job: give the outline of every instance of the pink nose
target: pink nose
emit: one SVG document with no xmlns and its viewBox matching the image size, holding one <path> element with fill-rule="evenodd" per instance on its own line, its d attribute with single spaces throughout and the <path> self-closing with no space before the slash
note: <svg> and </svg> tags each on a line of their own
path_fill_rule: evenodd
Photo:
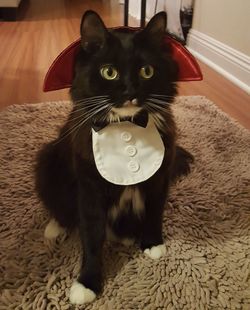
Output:
<svg viewBox="0 0 250 310">
<path fill-rule="evenodd" d="M 125 107 L 129 107 L 136 106 L 138 102 L 137 99 L 131 99 L 133 100 L 128 100 L 122 105 Z"/>
</svg>

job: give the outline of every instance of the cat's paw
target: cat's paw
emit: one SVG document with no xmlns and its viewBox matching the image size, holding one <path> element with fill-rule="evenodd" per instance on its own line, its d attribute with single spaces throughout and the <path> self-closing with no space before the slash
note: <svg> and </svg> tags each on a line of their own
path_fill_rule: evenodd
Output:
<svg viewBox="0 0 250 310">
<path fill-rule="evenodd" d="M 60 234 L 64 232 L 64 227 L 63 229 L 55 219 L 51 219 L 49 223 L 47 225 L 44 232 L 44 237 L 51 240 L 57 238 Z"/>
<path fill-rule="evenodd" d="M 154 246 L 149 249 L 145 249 L 144 252 L 144 253 L 152 259 L 158 259 L 165 255 L 166 253 L 166 248 L 164 244 L 159 244 L 161 245 Z"/>
<path fill-rule="evenodd" d="M 70 294 L 69 298 L 71 303 L 74 304 L 83 304 L 92 302 L 96 297 L 96 294 L 91 290 L 87 288 L 79 282 L 75 281 L 72 285 L 70 290 Z"/>
</svg>

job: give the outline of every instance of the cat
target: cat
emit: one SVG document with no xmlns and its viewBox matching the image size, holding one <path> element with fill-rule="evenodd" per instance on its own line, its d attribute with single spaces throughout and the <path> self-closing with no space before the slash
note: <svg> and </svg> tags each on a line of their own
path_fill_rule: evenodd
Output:
<svg viewBox="0 0 250 310">
<path fill-rule="evenodd" d="M 81 304 L 92 302 L 102 290 L 102 246 L 108 236 L 128 243 L 132 240 L 138 242 L 144 253 L 153 259 L 159 258 L 167 252 L 162 237 L 162 216 L 170 185 L 178 176 L 187 174 L 190 170 L 190 164 L 193 159 L 192 155 L 184 149 L 176 145 L 176 127 L 171 107 L 177 93 L 178 66 L 171 56 L 171 50 L 167 47 L 162 48 L 162 40 L 165 34 L 167 15 L 162 11 L 152 18 L 144 29 L 133 32 L 115 29 L 108 30 L 99 15 L 93 11 L 88 11 L 83 14 L 80 28 L 81 36 L 81 46 L 75 65 L 74 78 L 70 92 L 73 103 L 73 108 L 65 124 L 61 129 L 58 138 L 44 146 L 38 153 L 36 168 L 36 188 L 39 196 L 50 213 L 52 218 L 45 230 L 45 237 L 55 239 L 62 229 L 79 228 L 83 254 L 79 277 L 72 285 L 69 298 L 72 304 Z M 105 175 L 101 175 L 101 169 L 97 167 L 97 159 L 100 154 L 95 154 L 92 142 L 111 130 L 117 130 L 123 126 L 142 133 L 143 139 L 148 137 L 148 127 L 156 128 L 157 136 L 163 146 L 162 158 L 159 162 L 160 166 L 146 180 L 130 184 L 117 183 L 106 179 Z M 125 143 L 131 138 L 129 131 L 124 131 L 121 143 Z M 135 172 L 139 169 L 139 164 L 133 160 L 129 168 Z M 113 146 L 105 145 L 105 139 L 103 148 L 110 147 L 105 160 L 110 160 Z M 134 156 L 135 146 L 128 144 L 128 156 Z M 118 158 L 118 163 L 123 172 L 128 168 Z M 110 174 L 115 173 L 114 169 L 110 169 Z"/>
</svg>

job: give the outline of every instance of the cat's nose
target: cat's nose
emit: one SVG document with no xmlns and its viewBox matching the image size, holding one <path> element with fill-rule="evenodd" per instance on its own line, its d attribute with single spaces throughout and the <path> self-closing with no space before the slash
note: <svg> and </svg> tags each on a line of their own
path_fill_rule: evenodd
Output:
<svg viewBox="0 0 250 310">
<path fill-rule="evenodd" d="M 124 99 L 130 101 L 132 101 L 135 97 L 136 99 L 136 91 L 133 85 L 128 85 L 125 90 L 124 90 L 122 94 Z"/>
</svg>

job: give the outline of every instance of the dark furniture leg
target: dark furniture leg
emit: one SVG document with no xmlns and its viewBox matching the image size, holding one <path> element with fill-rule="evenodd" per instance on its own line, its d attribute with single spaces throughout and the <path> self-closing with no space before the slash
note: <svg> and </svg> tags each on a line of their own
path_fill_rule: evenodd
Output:
<svg viewBox="0 0 250 310">
<path fill-rule="evenodd" d="M 140 27 L 143 28 L 145 27 L 146 11 L 146 0 L 141 0 L 141 14 Z M 124 26 L 128 26 L 129 7 L 129 0 L 125 0 L 124 3 Z"/>
<path fill-rule="evenodd" d="M 146 9 L 146 0 L 141 0 L 141 16 L 140 27 L 143 28 L 145 27 Z"/>
<path fill-rule="evenodd" d="M 17 19 L 18 8 L 1 8 L 0 11 L 0 15 L 3 20 L 8 21 L 16 21 Z"/>
<path fill-rule="evenodd" d="M 124 26 L 128 26 L 128 19 L 129 5 L 129 0 L 125 0 L 124 7 Z"/>
</svg>

